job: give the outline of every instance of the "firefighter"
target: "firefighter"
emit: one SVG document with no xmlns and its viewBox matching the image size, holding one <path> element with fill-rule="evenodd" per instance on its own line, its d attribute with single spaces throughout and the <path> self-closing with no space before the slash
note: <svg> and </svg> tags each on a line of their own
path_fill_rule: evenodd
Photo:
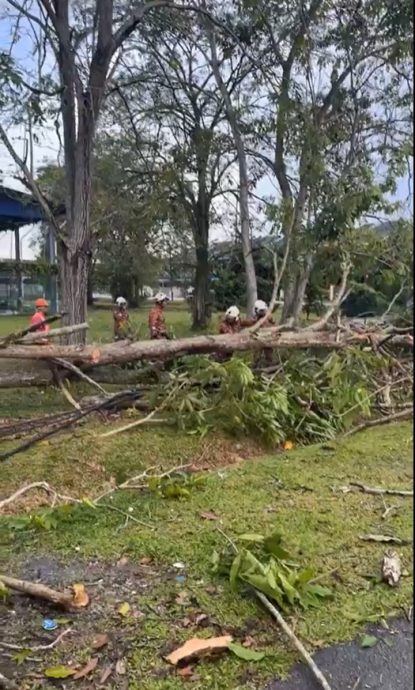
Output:
<svg viewBox="0 0 415 690">
<path fill-rule="evenodd" d="M 242 323 L 240 316 L 240 312 L 237 306 L 232 306 L 227 309 L 224 316 L 219 325 L 219 334 L 234 334 L 239 333 L 242 327 Z"/>
<path fill-rule="evenodd" d="M 131 333 L 131 329 L 127 301 L 124 297 L 120 296 L 115 301 L 115 307 L 113 311 L 114 340 L 117 341 L 126 339 Z"/>
<path fill-rule="evenodd" d="M 50 329 L 49 324 L 45 323 L 46 317 L 48 310 L 48 302 L 44 298 L 40 298 L 35 301 L 35 312 L 31 318 L 31 326 L 37 325 L 36 332 L 48 333 Z M 47 344 L 47 339 L 43 339 L 45 340 L 39 341 L 39 344 Z"/>
<path fill-rule="evenodd" d="M 164 308 L 169 299 L 164 293 L 158 292 L 155 297 L 155 305 L 151 310 L 149 314 L 148 322 L 150 333 L 150 339 L 170 339 L 165 321 Z"/>
</svg>

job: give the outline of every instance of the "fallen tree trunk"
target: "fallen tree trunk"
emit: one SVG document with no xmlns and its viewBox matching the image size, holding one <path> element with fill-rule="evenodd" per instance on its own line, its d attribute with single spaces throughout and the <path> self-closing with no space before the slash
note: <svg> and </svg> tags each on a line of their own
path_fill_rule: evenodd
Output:
<svg viewBox="0 0 415 690">
<path fill-rule="evenodd" d="M 47 361 L 18 360 L 0 359 L 0 388 L 19 388 L 48 386 L 55 383 L 52 372 Z M 136 385 L 148 379 L 152 369 L 148 367 L 137 369 L 124 369 L 116 365 L 108 365 L 95 369 L 91 366 L 83 368 L 92 377 L 96 383 L 105 384 L 113 384 L 121 386 Z M 63 378 L 70 378 L 76 381 L 78 377 L 62 367 L 61 371 Z"/>
<path fill-rule="evenodd" d="M 205 335 L 174 340 L 154 340 L 133 342 L 125 341 L 100 345 L 74 346 L 35 346 L 13 345 L 0 350 L 0 359 L 16 359 L 49 360 L 56 358 L 69 360 L 79 365 L 101 366 L 110 364 L 143 360 L 171 359 L 188 354 L 198 354 L 221 353 L 230 354 L 236 351 L 253 351 L 265 348 L 292 349 L 306 349 L 310 348 L 337 349 L 362 342 L 362 334 L 346 334 L 337 339 L 335 333 L 327 331 L 311 331 L 304 329 L 298 331 L 284 332 L 272 328 L 253 334 L 248 331 L 232 335 L 221 335 L 213 336 Z M 395 335 L 388 343 L 396 345 L 411 345 L 406 335 Z M 385 337 L 384 331 L 370 334 L 371 342 L 375 345 Z"/>
</svg>

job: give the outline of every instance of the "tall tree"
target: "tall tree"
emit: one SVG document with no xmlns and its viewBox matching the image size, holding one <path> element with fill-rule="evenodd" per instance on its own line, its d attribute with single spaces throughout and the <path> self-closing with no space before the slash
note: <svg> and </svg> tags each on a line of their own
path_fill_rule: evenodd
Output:
<svg viewBox="0 0 415 690">
<path fill-rule="evenodd" d="M 177 217 L 177 207 L 181 208 L 193 233 L 196 263 L 193 305 L 193 328 L 205 328 L 209 317 L 209 241 L 210 227 L 216 211 L 215 201 L 225 193 L 227 186 L 232 185 L 232 167 L 235 161 L 235 154 L 226 119 L 223 99 L 217 90 L 214 74 L 205 55 L 207 44 L 203 30 L 189 17 L 171 17 L 170 27 L 155 18 L 132 44 L 133 49 L 124 67 L 124 80 L 115 92 L 117 112 L 121 103 L 129 116 L 123 122 L 123 127 L 130 127 L 138 136 L 141 130 L 154 142 L 155 155 L 151 163 L 147 161 L 148 173 L 157 185 L 160 181 L 163 195 L 166 187 L 170 188 L 170 213 Z M 233 89 L 241 77 L 237 65 L 226 81 L 227 88 Z M 137 72 L 138 63 L 142 72 L 152 78 L 143 80 Z"/>
<path fill-rule="evenodd" d="M 23 93 L 28 93 L 39 114 L 45 114 L 45 107 L 54 107 L 58 98 L 58 118 L 63 134 L 66 221 L 64 227 L 59 226 L 41 194 L 24 160 L 18 155 L 4 127 L 0 127 L 0 137 L 24 175 L 29 186 L 42 205 L 55 231 L 60 246 L 62 295 L 63 305 L 69 323 L 83 322 L 86 317 L 88 274 L 91 257 L 91 237 L 90 222 L 92 162 L 95 139 L 106 91 L 107 82 L 116 75 L 120 54 L 126 42 L 147 16 L 171 4 L 164 0 L 152 0 L 125 7 L 110 0 L 92 0 L 87 4 L 61 0 L 5 0 L 12 38 L 24 33 L 32 43 L 35 56 L 33 64 L 20 65 L 21 72 L 18 86 L 21 99 Z M 13 38 L 11 50 L 19 44 Z M 52 99 L 51 104 L 44 101 L 48 98 Z"/>
<path fill-rule="evenodd" d="M 318 0 L 302 1 L 294 9 L 291 3 L 276 2 L 246 3 L 243 15 L 238 15 L 239 24 L 244 22 L 246 50 L 250 50 L 260 65 L 258 73 L 259 91 L 265 103 L 262 116 L 258 113 L 252 128 L 252 152 L 264 165 L 264 171 L 276 180 L 279 191 L 279 225 L 287 250 L 283 320 L 298 321 L 305 291 L 319 243 L 353 225 L 366 214 L 387 207 L 387 195 L 394 190 L 397 178 L 404 173 L 411 136 L 411 67 L 412 13 L 408 0 L 398 5 L 389 1 L 349 0 L 345 3 Z"/>
</svg>

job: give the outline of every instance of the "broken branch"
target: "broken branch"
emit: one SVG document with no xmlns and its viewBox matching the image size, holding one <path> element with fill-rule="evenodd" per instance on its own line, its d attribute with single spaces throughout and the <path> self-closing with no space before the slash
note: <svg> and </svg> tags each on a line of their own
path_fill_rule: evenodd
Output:
<svg viewBox="0 0 415 690">
<path fill-rule="evenodd" d="M 310 669 L 316 679 L 324 690 L 332 690 L 326 679 L 302 643 L 297 637 L 278 610 L 263 593 L 255 589 L 254 590 L 255 594 L 257 597 L 273 616 L 302 657 Z"/>
<path fill-rule="evenodd" d="M 66 609 L 71 609 L 73 606 L 73 597 L 71 596 L 50 588 L 44 585 L 14 578 L 1 574 L 0 575 L 0 580 L 6 587 L 23 593 L 33 597 L 45 599 Z"/>
<path fill-rule="evenodd" d="M 361 491 L 368 494 L 381 495 L 387 494 L 388 495 L 413 496 L 413 490 L 403 490 L 384 488 L 374 487 L 370 487 L 360 483 L 354 482 L 350 482 L 350 486 L 358 488 Z"/>
</svg>

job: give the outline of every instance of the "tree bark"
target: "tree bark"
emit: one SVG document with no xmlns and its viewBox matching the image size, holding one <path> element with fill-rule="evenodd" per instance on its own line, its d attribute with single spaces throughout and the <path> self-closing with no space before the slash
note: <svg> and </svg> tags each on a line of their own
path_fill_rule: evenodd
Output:
<svg viewBox="0 0 415 690">
<path fill-rule="evenodd" d="M 341 349 L 346 346 L 362 342 L 362 334 L 346 334 L 338 339 L 335 332 L 304 329 L 297 331 L 282 331 L 277 328 L 264 329 L 259 333 L 242 332 L 234 335 L 198 336 L 174 340 L 126 341 L 101 345 L 75 346 L 12 346 L 0 350 L 0 359 L 19 359 L 46 360 L 59 358 L 71 361 L 79 365 L 86 365 L 97 367 L 110 364 L 134 361 L 159 359 L 164 360 L 172 359 L 188 354 L 231 353 L 238 351 L 254 351 L 265 348 L 288 349 L 305 349 L 309 348 L 332 349 Z M 388 341 L 388 345 L 399 345 L 412 347 L 407 336 L 396 335 Z M 371 341 L 375 344 L 382 341 L 386 334 L 382 332 L 372 332 Z"/>
<path fill-rule="evenodd" d="M 195 282 L 195 289 L 193 295 L 193 321 L 192 328 L 196 330 L 206 328 L 209 320 L 209 255 L 208 251 L 209 231 L 209 225 L 208 212 L 205 208 L 201 208 L 200 202 L 198 202 L 196 225 L 194 230 L 196 261 Z"/>
<path fill-rule="evenodd" d="M 211 66 L 219 90 L 224 102 L 227 116 L 231 129 L 237 154 L 239 173 L 239 196 L 241 237 L 246 280 L 246 305 L 248 315 L 253 315 L 255 302 L 257 298 L 257 280 L 252 251 L 252 244 L 250 226 L 249 201 L 249 187 L 247 158 L 243 139 L 236 114 L 229 93 L 221 75 L 217 53 L 215 36 L 210 24 L 208 30 L 211 53 Z"/>
<path fill-rule="evenodd" d="M 301 267 L 295 266 L 292 261 L 287 278 L 286 290 L 284 292 L 284 302 L 282 314 L 282 322 L 290 321 L 294 326 L 298 325 L 299 320 L 302 312 L 305 295 L 313 264 L 313 257 L 308 254 Z"/>
</svg>

